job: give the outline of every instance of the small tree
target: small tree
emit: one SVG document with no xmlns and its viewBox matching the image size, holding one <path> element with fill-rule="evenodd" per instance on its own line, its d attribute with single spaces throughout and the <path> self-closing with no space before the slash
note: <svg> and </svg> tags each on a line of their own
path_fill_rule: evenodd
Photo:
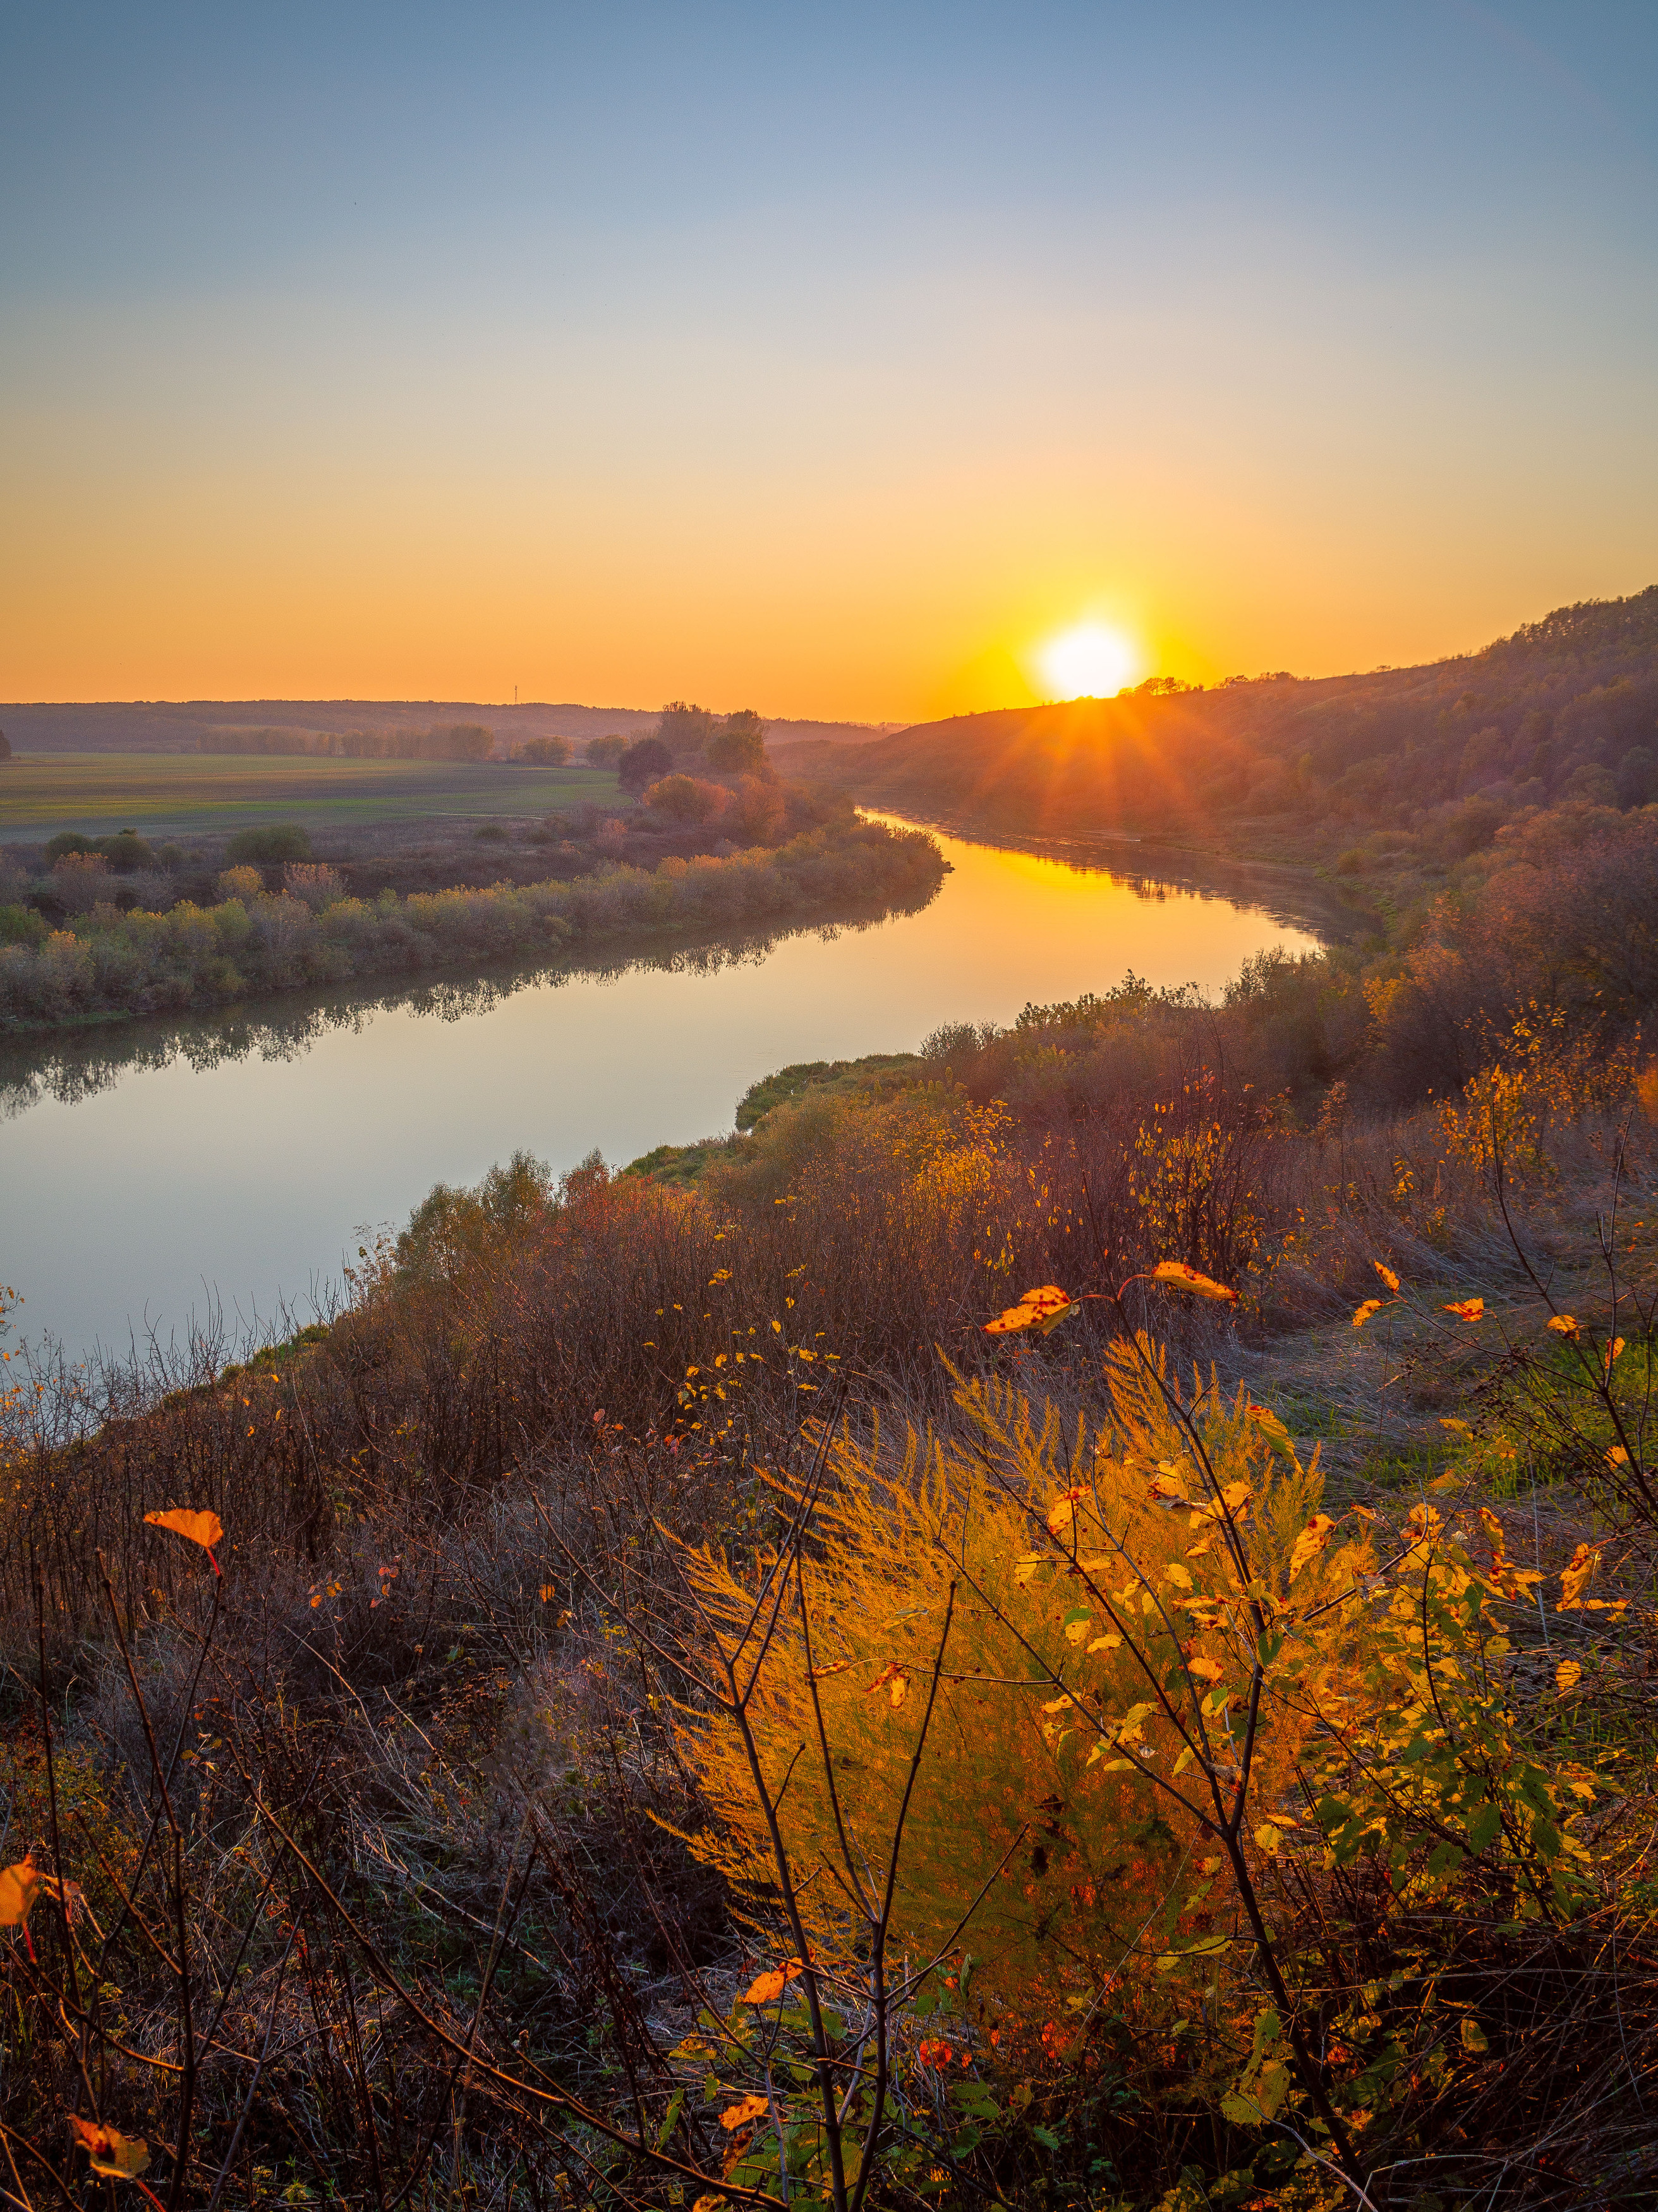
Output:
<svg viewBox="0 0 1658 2212">
<path fill-rule="evenodd" d="M 647 738 L 627 748 L 617 763 L 616 772 L 623 788 L 638 797 L 647 787 L 671 772 L 675 762 L 669 747 L 658 738 Z"/>
<path fill-rule="evenodd" d="M 709 766 L 726 773 L 764 774 L 767 765 L 764 745 L 766 726 L 752 709 L 744 709 L 727 716 L 722 726 L 708 741 L 706 755 Z"/>
</svg>

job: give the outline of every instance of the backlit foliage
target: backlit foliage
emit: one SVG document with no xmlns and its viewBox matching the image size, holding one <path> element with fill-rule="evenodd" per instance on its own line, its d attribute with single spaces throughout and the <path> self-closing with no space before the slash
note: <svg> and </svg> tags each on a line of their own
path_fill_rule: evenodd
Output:
<svg viewBox="0 0 1658 2212">
<path fill-rule="evenodd" d="M 976 1440 L 946 1443 L 908 1435 L 898 1449 L 841 1435 L 830 1449 L 835 1476 L 751 1706 L 752 1723 L 817 1943 L 844 1950 L 851 1936 L 837 1863 L 836 1806 L 854 1852 L 880 1865 L 895 1832 L 935 1662 L 940 1665 L 937 1705 L 911 1797 L 897 1873 L 896 1931 L 917 1961 L 961 1941 L 976 1960 L 975 1987 L 999 2031 L 1074 2011 L 1121 1984 L 1154 2017 L 1174 1984 L 1156 1966 L 1195 1931 L 1239 1932 L 1198 1811 L 1181 1812 L 1152 1777 L 1175 1777 L 1181 1746 L 1147 1684 L 1177 1672 L 1176 1701 L 1207 1706 L 1224 1759 L 1248 1670 L 1237 1582 L 1210 1518 L 1187 1438 L 1140 1357 L 1120 1346 L 1110 1364 L 1114 1421 L 1071 1431 L 1003 1382 L 971 1382 L 958 1398 Z M 1363 1544 L 1297 1550 L 1321 1494 L 1319 1474 L 1275 1451 L 1243 1401 L 1228 1402 L 1213 1385 L 1195 1390 L 1189 1413 L 1248 1537 L 1254 1572 L 1276 1601 L 1303 1607 L 1349 1591 Z M 716 1819 L 695 1847 L 759 1907 L 772 1883 L 771 1853 L 740 1743 L 730 1728 L 687 1711 L 680 1731 Z M 1335 1605 L 1307 1664 L 1264 1711 L 1250 1786 L 1260 1806 L 1273 1807 L 1355 1638 L 1349 1610 Z M 750 1575 L 708 1547 L 690 1555 L 692 1584 L 721 1638 L 736 1637 L 755 1603 Z M 951 1634 L 939 1655 L 946 1597 L 957 1589 Z M 815 1693 L 832 1763 L 818 1757 Z M 1037 1545 L 1044 1524 L 1064 1545 Z M 1114 1741 L 1089 1717 L 1108 1715 Z M 1122 1760 L 1131 1744 L 1146 1771 Z"/>
</svg>

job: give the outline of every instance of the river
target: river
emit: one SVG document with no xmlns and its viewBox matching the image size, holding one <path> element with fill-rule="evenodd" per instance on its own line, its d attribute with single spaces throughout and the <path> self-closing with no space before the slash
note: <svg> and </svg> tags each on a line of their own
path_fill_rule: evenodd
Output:
<svg viewBox="0 0 1658 2212">
<path fill-rule="evenodd" d="M 596 1150 L 618 1165 L 653 1147 L 729 1130 L 736 1101 L 756 1079 L 794 1061 L 910 1049 L 945 1021 L 1010 1022 L 1023 1006 L 1109 988 L 1131 969 L 1154 984 L 1218 988 L 1260 948 L 1315 951 L 1331 918 L 1247 875 L 1178 874 L 1163 855 L 1152 877 L 1134 849 L 1013 850 L 941 836 L 952 871 L 924 910 L 872 923 L 576 968 L 382 992 L 295 994 L 206 1020 L 127 1024 L 0 1050 L 0 1278 L 23 1298 L 12 1342 L 56 1340 L 72 1358 L 155 1336 L 177 1341 L 216 1314 L 232 1341 L 263 1340 L 325 1304 L 366 1230 L 401 1222 L 435 1182 L 469 1182 L 520 1147 L 563 1170 Z"/>
</svg>

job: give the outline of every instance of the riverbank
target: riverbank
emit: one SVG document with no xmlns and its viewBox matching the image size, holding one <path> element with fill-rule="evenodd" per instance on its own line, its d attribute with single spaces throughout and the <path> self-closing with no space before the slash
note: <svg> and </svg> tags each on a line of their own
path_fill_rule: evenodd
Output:
<svg viewBox="0 0 1658 2212">
<path fill-rule="evenodd" d="M 388 888 L 371 901 L 343 895 L 337 873 L 325 866 L 290 868 L 283 890 L 266 891 L 251 870 L 215 904 L 180 903 L 162 913 L 100 903 L 55 930 L 23 907 L 0 908 L 0 1033 L 21 1034 L 157 1014 L 207 1011 L 277 992 L 381 975 L 451 970 L 511 957 L 580 950 L 648 931 L 696 933 L 922 904 L 936 893 L 947 866 L 930 835 L 865 821 L 836 821 L 773 848 L 660 862 L 654 872 L 618 864 L 575 878 L 400 895 Z"/>
</svg>

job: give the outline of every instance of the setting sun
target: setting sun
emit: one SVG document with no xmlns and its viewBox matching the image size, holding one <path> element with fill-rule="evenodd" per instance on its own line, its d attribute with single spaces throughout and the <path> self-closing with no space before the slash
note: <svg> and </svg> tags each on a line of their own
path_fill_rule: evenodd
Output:
<svg viewBox="0 0 1658 2212">
<path fill-rule="evenodd" d="M 1136 674 L 1140 656 L 1135 646 L 1120 632 L 1094 622 L 1081 623 L 1047 642 L 1036 658 L 1045 685 L 1055 699 L 1113 696 Z"/>
</svg>

